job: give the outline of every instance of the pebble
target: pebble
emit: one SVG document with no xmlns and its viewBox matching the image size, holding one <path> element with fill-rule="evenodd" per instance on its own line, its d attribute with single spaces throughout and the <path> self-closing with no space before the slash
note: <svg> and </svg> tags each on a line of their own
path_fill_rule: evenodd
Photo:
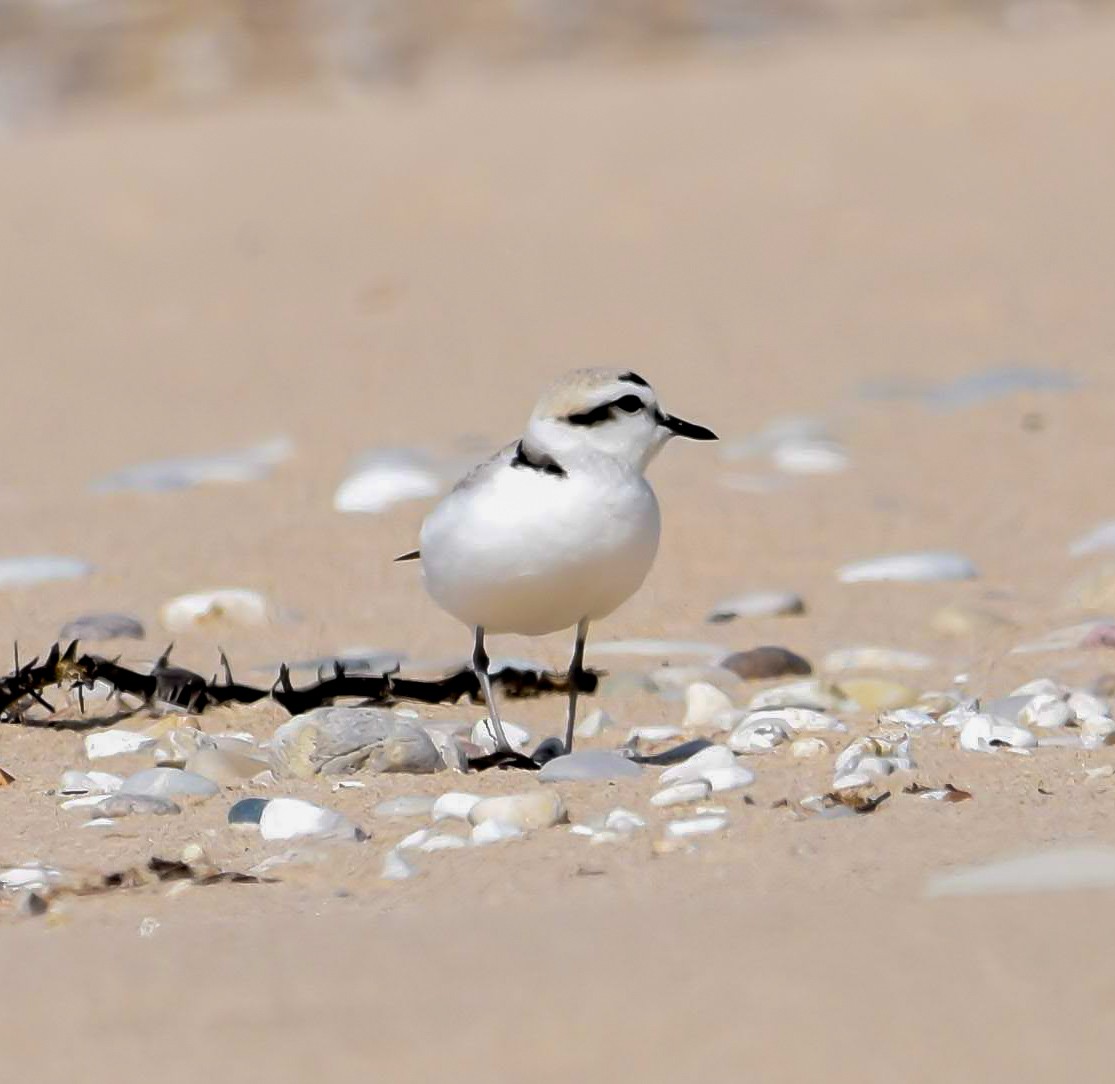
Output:
<svg viewBox="0 0 1115 1084">
<path fill-rule="evenodd" d="M 785 648 L 778 646 L 766 645 L 745 651 L 733 653 L 720 660 L 720 666 L 745 680 L 765 680 L 790 675 L 806 675 L 812 673 L 812 666 L 805 658 Z"/>
<path fill-rule="evenodd" d="M 667 824 L 666 829 L 667 836 L 672 839 L 678 839 L 718 832 L 728 827 L 729 822 L 727 816 L 717 815 L 704 815 L 690 819 L 672 821 Z"/>
<path fill-rule="evenodd" d="M 639 726 L 631 728 L 628 732 L 626 742 L 639 741 L 652 743 L 670 740 L 681 736 L 683 732 L 680 727 L 668 725 L 658 726 Z"/>
<path fill-rule="evenodd" d="M 769 752 L 788 740 L 789 735 L 786 727 L 780 721 L 762 718 L 752 718 L 744 719 L 731 733 L 728 743 L 730 748 L 738 753 L 757 754 Z"/>
<path fill-rule="evenodd" d="M 557 757 L 545 763 L 537 775 L 540 782 L 591 780 L 604 781 L 638 777 L 642 771 L 641 766 L 621 754 L 602 750 L 584 750 Z"/>
<path fill-rule="evenodd" d="M 43 555 L 0 559 L 0 589 L 30 586 L 46 582 L 77 579 L 89 575 L 93 570 L 93 565 L 75 558 Z"/>
<path fill-rule="evenodd" d="M 272 619 L 273 607 L 263 595 L 253 590 L 241 588 L 222 588 L 181 595 L 163 604 L 159 610 L 159 621 L 170 632 L 185 632 L 222 624 L 251 628 L 265 625 Z"/>
<path fill-rule="evenodd" d="M 264 761 L 250 756 L 215 749 L 203 748 L 189 758 L 184 766 L 186 770 L 205 777 L 220 785 L 231 786 L 252 778 L 269 769 L 269 765 Z"/>
<path fill-rule="evenodd" d="M 363 457 L 356 470 L 342 481 L 334 495 L 333 506 L 336 511 L 346 513 L 380 513 L 396 504 L 435 497 L 442 491 L 442 480 L 424 455 L 402 449 L 377 451 Z"/>
<path fill-rule="evenodd" d="M 682 763 L 666 769 L 661 775 L 659 780 L 663 785 L 703 782 L 713 791 L 723 791 L 749 785 L 755 780 L 754 774 L 740 763 L 728 746 L 712 745 L 699 751 Z"/>
<path fill-rule="evenodd" d="M 926 887 L 926 895 L 932 898 L 955 896 L 1069 891 L 1115 888 L 1115 848 L 1099 845 L 1083 845 L 1070 847 L 1059 847 L 939 874 L 931 877 Z"/>
<path fill-rule="evenodd" d="M 471 843 L 479 846 L 513 840 L 522 839 L 525 834 L 522 828 L 516 824 L 496 819 L 488 819 L 475 825 L 471 832 Z"/>
<path fill-rule="evenodd" d="M 961 748 L 970 751 L 995 752 L 997 748 L 1004 746 L 1014 749 L 1031 749 L 1037 745 L 1037 739 L 1028 729 L 1013 722 L 982 713 L 972 713 L 960 726 L 959 741 Z"/>
<path fill-rule="evenodd" d="M 614 720 L 604 709 L 596 709 L 589 714 L 575 726 L 575 736 L 582 738 L 592 738 L 598 736 L 608 729 L 614 726 Z"/>
<path fill-rule="evenodd" d="M 499 797 L 485 798 L 476 803 L 469 812 L 468 821 L 475 826 L 489 820 L 495 820 L 526 830 L 542 829 L 563 822 L 567 819 L 565 808 L 559 795 L 553 790 L 542 789 L 531 792 Z"/>
<path fill-rule="evenodd" d="M 682 725 L 685 729 L 708 728 L 724 729 L 724 719 L 732 710 L 733 706 L 729 697 L 715 686 L 704 682 L 696 682 L 688 686 L 685 696 L 686 712 Z"/>
<path fill-rule="evenodd" d="M 300 799 L 290 798 L 276 798 L 268 801 L 262 812 L 259 822 L 262 838 L 269 841 L 286 840 L 297 838 L 311 838 L 323 840 L 364 840 L 364 833 L 340 813 Z"/>
<path fill-rule="evenodd" d="M 1039 693 L 1028 700 L 1018 713 L 1017 720 L 1022 726 L 1044 728 L 1058 728 L 1066 726 L 1074 717 L 1073 710 L 1063 697 L 1046 693 Z"/>
<path fill-rule="evenodd" d="M 461 849 L 467 847 L 468 843 L 460 837 L 447 834 L 427 834 L 426 838 L 417 845 L 417 849 L 425 853 L 431 853 L 442 850 L 455 849 Z"/>
<path fill-rule="evenodd" d="M 1067 697 L 1067 705 L 1072 713 L 1075 720 L 1081 723 L 1090 718 L 1105 718 L 1109 715 L 1107 703 L 1102 699 L 1092 694 L 1082 691 L 1074 691 Z"/>
<path fill-rule="evenodd" d="M 275 467 L 293 454 L 293 443 L 285 437 L 278 437 L 242 450 L 195 457 L 170 458 L 132 466 L 113 473 L 93 482 L 90 489 L 97 493 L 130 491 L 149 492 L 163 492 L 188 488 L 208 483 L 244 483 L 263 479 L 270 475 Z"/>
<path fill-rule="evenodd" d="M 878 647 L 865 646 L 835 650 L 826 655 L 822 663 L 822 669 L 831 672 L 838 672 L 862 670 L 913 670 L 918 671 L 931 668 L 934 664 L 934 659 L 921 653 Z"/>
<path fill-rule="evenodd" d="M 1108 717 L 1095 715 L 1087 717 L 1080 724 L 1080 740 L 1084 748 L 1092 750 L 1107 745 L 1115 743 L 1115 721 Z"/>
<path fill-rule="evenodd" d="M 846 699 L 835 686 L 815 680 L 784 683 L 761 691 L 753 696 L 748 706 L 750 710 L 794 708 L 810 709 L 816 711 L 834 711 L 843 709 L 849 706 Z"/>
<path fill-rule="evenodd" d="M 69 770 L 63 773 L 58 792 L 63 795 L 95 795 L 112 793 L 118 790 L 123 783 L 123 777 L 110 773 L 96 771 L 84 772 Z"/>
<path fill-rule="evenodd" d="M 86 641 L 107 641 L 117 639 L 130 639 L 141 640 L 145 638 L 145 628 L 139 620 L 131 616 L 117 613 L 97 613 L 77 617 L 63 626 L 58 635 L 59 641 L 68 642 L 73 640 Z"/>
<path fill-rule="evenodd" d="M 445 819 L 451 819 L 469 820 L 473 808 L 482 800 L 480 796 L 459 792 L 448 792 L 438 797 L 431 808 L 431 819 L 436 822 Z"/>
<path fill-rule="evenodd" d="M 434 743 L 425 731 L 380 708 L 331 706 L 319 708 L 296 716 L 276 729 L 270 744 L 270 762 L 277 775 L 307 779 L 319 774 L 331 775 L 363 769 L 376 773 L 405 773 L 426 774 L 443 769 L 444 762 Z"/>
<path fill-rule="evenodd" d="M 489 718 L 483 718 L 476 723 L 472 729 L 470 739 L 472 743 L 490 753 L 496 750 L 497 744 L 494 728 Z M 513 723 L 501 720 L 505 735 L 512 748 L 517 751 L 522 750 L 531 741 L 531 735 L 529 731 Z"/>
<path fill-rule="evenodd" d="M 397 817 L 430 816 L 435 806 L 435 798 L 419 795 L 393 797 L 379 803 L 374 810 L 375 815 L 386 817 Z"/>
<path fill-rule="evenodd" d="M 878 678 L 846 678 L 841 683 L 841 690 L 864 711 L 875 713 L 910 706 L 918 700 L 917 691 L 899 682 Z"/>
<path fill-rule="evenodd" d="M 851 774 L 864 774 L 869 782 L 873 776 L 886 776 L 895 771 L 911 770 L 916 766 L 910 752 L 910 738 L 903 730 L 894 735 L 875 734 L 856 738 L 838 755 L 834 763 L 834 773 L 838 781 L 845 779 L 843 786 L 849 786 L 845 778 Z"/>
<path fill-rule="evenodd" d="M 1103 523 L 1070 544 L 1069 549 L 1070 555 L 1076 557 L 1085 556 L 1108 550 L 1115 549 L 1115 520 L 1110 520 Z"/>
<path fill-rule="evenodd" d="M 753 726 L 757 724 L 773 724 L 785 731 L 802 732 L 845 732 L 848 728 L 836 718 L 826 712 L 808 708 L 788 707 L 755 711 L 748 714 L 741 726 Z"/>
<path fill-rule="evenodd" d="M 220 788 L 215 782 L 195 773 L 176 768 L 164 767 L 155 767 L 140 771 L 126 778 L 117 793 L 162 798 L 190 797 L 207 798 L 219 793 Z"/>
<path fill-rule="evenodd" d="M 57 869 L 38 863 L 28 863 L 22 866 L 10 867 L 0 872 L 0 888 L 7 890 L 27 889 L 32 890 L 40 890 L 62 882 L 63 874 Z"/>
<path fill-rule="evenodd" d="M 381 872 L 381 878 L 386 880 L 399 881 L 409 879 L 415 876 L 417 871 L 393 848 L 385 856 Z"/>
<path fill-rule="evenodd" d="M 747 593 L 722 600 L 716 604 L 706 619 L 711 623 L 725 623 L 741 617 L 753 619 L 764 617 L 799 615 L 805 613 L 805 605 L 801 596 L 791 591 L 770 590 Z"/>
<path fill-rule="evenodd" d="M 879 712 L 878 719 L 879 724 L 901 726 L 906 729 L 916 731 L 921 730 L 938 725 L 938 720 L 928 712 L 917 708 L 898 708 Z"/>
<path fill-rule="evenodd" d="M 618 806 L 607 814 L 603 825 L 606 830 L 625 834 L 644 829 L 646 825 L 646 821 L 636 813 Z"/>
<path fill-rule="evenodd" d="M 264 810 L 270 799 L 255 797 L 241 799 L 233 804 L 227 815 L 227 821 L 231 826 L 240 827 L 258 828 Z"/>
<path fill-rule="evenodd" d="M 650 799 L 651 804 L 660 807 L 668 807 L 695 802 L 704 801 L 711 794 L 711 786 L 705 779 L 697 779 L 692 781 L 679 783 L 667 787 L 654 794 Z"/>
<path fill-rule="evenodd" d="M 1066 699 L 1069 693 L 1068 689 L 1052 679 L 1043 677 L 1032 680 L 1012 690 L 1009 696 L 1035 697 L 1039 695 L 1049 696 Z"/>
<path fill-rule="evenodd" d="M 121 729 L 115 729 L 87 735 L 83 741 L 87 758 L 91 760 L 136 753 L 155 746 L 158 739 L 149 735 Z"/>
<path fill-rule="evenodd" d="M 94 807 L 99 816 L 109 818 L 118 818 L 134 814 L 145 815 L 173 815 L 181 813 L 181 807 L 168 798 L 139 794 L 118 793 L 105 796 Z"/>
<path fill-rule="evenodd" d="M 903 582 L 914 583 L 972 579 L 978 576 L 977 570 L 969 559 L 959 553 L 926 551 L 882 556 L 845 565 L 837 573 L 840 582 L 849 584 L 871 582 Z"/>
<path fill-rule="evenodd" d="M 831 750 L 827 742 L 818 737 L 806 737 L 796 739 L 790 743 L 790 754 L 796 758 L 808 758 L 828 754 Z"/>
</svg>

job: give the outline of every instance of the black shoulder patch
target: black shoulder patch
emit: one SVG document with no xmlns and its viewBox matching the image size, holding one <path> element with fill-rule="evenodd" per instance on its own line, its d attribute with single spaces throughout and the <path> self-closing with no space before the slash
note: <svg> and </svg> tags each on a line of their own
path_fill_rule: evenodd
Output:
<svg viewBox="0 0 1115 1084">
<path fill-rule="evenodd" d="M 629 383 L 643 387 L 650 387 L 649 383 L 638 374 L 632 371 L 627 371 L 619 376 L 619 381 Z"/>
<path fill-rule="evenodd" d="M 549 455 L 526 448 L 521 439 L 517 444 L 515 453 L 511 461 L 511 467 L 529 469 L 558 477 L 564 477 L 568 474 L 562 466 Z"/>
</svg>

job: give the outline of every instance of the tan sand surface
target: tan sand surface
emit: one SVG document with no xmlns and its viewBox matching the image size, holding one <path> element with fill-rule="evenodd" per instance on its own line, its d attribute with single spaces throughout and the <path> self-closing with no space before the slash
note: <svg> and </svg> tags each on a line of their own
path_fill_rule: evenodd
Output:
<svg viewBox="0 0 1115 1084">
<path fill-rule="evenodd" d="M 132 611 L 152 630 L 125 658 L 151 660 L 171 637 L 157 630 L 157 607 L 177 593 L 224 584 L 260 589 L 300 620 L 176 637 L 181 662 L 212 672 L 219 638 L 239 670 L 364 645 L 405 650 L 416 660 L 463 657 L 468 635 L 424 598 L 415 568 L 389 561 L 413 545 L 426 503 L 405 504 L 378 516 L 340 516 L 330 502 L 353 457 L 372 446 L 494 446 L 516 434 L 543 382 L 577 364 L 627 364 L 653 380 L 669 409 L 738 439 L 785 415 L 825 418 L 850 451 L 851 468 L 758 494 L 726 488 L 730 476 L 776 476 L 761 459 L 725 464 L 709 445 L 671 446 L 651 471 L 665 512 L 662 552 L 644 591 L 592 635 L 701 639 L 733 648 L 780 642 L 817 661 L 833 649 L 868 643 L 928 653 L 934 668 L 898 678 L 926 690 L 967 672 L 972 691 L 995 696 L 1042 674 L 1084 686 L 1113 667 L 1103 649 L 1009 656 L 1011 646 L 1088 616 L 1066 599 L 1070 584 L 1103 561 L 1069 557 L 1068 543 L 1113 514 L 1115 25 L 1087 21 L 1040 35 L 951 27 L 784 42 L 655 65 L 577 64 L 480 75 L 467 70 L 366 99 L 255 100 L 217 113 L 83 115 L 0 142 L 0 302 L 3 368 L 3 555 L 70 553 L 96 564 L 89 579 L 0 592 L 0 631 L 37 650 L 79 612 Z M 369 778 L 367 789 L 332 793 L 325 781 L 282 788 L 348 812 L 373 838 L 275 871 L 279 884 L 152 889 L 65 901 L 41 920 L 2 912 L 2 1049 L 7 1072 L 49 1080 L 345 1079 L 874 1081 L 1107 1079 L 1114 989 L 1104 939 L 1110 892 L 926 900 L 926 878 L 941 870 L 1072 840 L 1114 844 L 1113 779 L 1087 780 L 1083 768 L 1115 763 L 1115 751 L 1044 750 L 1032 758 L 962 753 L 941 735 L 915 738 L 919 782 L 955 782 L 974 799 L 946 806 L 897 793 L 873 815 L 844 820 L 799 819 L 773 803 L 826 789 L 832 759 L 755 758 L 756 785 L 725 796 L 733 827 L 686 850 L 655 852 L 667 814 L 648 805 L 657 773 L 632 783 L 559 785 L 574 821 L 623 805 L 647 815 L 651 829 L 625 845 L 595 846 L 558 828 L 506 847 L 420 856 L 421 877 L 398 884 L 379 879 L 383 852 L 413 825 L 372 815 L 383 797 L 457 789 L 499 794 L 540 784 L 503 775 Z M 64 768 L 84 765 L 79 733 L 4 727 L 0 762 L 18 781 L 0 792 L 0 860 L 112 871 L 198 842 L 220 866 L 242 869 L 284 849 L 224 828 L 231 792 L 172 818 L 133 818 L 100 835 L 48 794 Z M 136 461 L 242 447 L 278 433 L 292 438 L 296 455 L 264 482 L 160 494 L 91 494 L 90 481 Z M 1077 375 L 1077 391 L 1016 394 L 955 411 L 861 396 L 863 380 L 947 381 L 1010 363 Z M 910 549 L 957 549 L 977 562 L 980 579 L 927 585 L 840 585 L 834 570 L 851 559 Z M 805 616 L 705 625 L 711 604 L 742 589 L 786 586 L 805 596 Z M 616 689 L 596 698 L 622 726 L 681 721 L 680 703 Z M 931 616 L 947 604 L 994 610 L 1010 623 L 957 640 L 933 631 Z M 563 666 L 568 642 L 497 640 L 494 650 Z M 270 733 L 276 713 L 243 709 L 206 716 L 204 726 Z M 537 737 L 559 729 L 558 700 L 507 707 Z M 462 704 L 429 715 L 476 720 L 480 709 Z M 613 672 L 651 664 L 599 657 Z"/>
</svg>

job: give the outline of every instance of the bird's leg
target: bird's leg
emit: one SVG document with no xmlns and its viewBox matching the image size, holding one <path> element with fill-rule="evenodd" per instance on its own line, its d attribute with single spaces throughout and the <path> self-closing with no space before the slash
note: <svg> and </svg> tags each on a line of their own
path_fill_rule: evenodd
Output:
<svg viewBox="0 0 1115 1084">
<path fill-rule="evenodd" d="M 492 728 L 494 732 L 498 751 L 512 751 L 500 720 L 494 697 L 488 670 L 490 660 L 484 648 L 484 629 L 476 626 L 472 662 L 487 708 Z"/>
<path fill-rule="evenodd" d="M 584 673 L 583 666 L 584 651 L 589 623 L 587 618 L 583 618 L 577 625 L 576 635 L 573 653 L 568 673 L 569 686 L 565 743 L 565 754 L 572 752 L 574 727 L 576 718 L 576 709 L 580 679 Z"/>
</svg>

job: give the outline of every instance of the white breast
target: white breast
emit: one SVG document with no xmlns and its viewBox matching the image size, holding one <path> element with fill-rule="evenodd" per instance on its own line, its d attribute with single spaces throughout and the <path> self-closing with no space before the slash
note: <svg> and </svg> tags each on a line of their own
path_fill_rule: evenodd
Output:
<svg viewBox="0 0 1115 1084">
<path fill-rule="evenodd" d="M 654 561 L 659 535 L 659 511 L 652 489 L 639 473 L 605 457 L 568 469 L 565 478 L 510 464 L 506 456 L 481 469 L 469 482 L 450 493 L 424 522 L 420 543 L 427 588 L 436 602 L 467 625 L 484 627 L 488 631 L 538 635 L 566 628 L 585 618 L 593 620 L 606 616 L 638 589 Z"/>
</svg>

